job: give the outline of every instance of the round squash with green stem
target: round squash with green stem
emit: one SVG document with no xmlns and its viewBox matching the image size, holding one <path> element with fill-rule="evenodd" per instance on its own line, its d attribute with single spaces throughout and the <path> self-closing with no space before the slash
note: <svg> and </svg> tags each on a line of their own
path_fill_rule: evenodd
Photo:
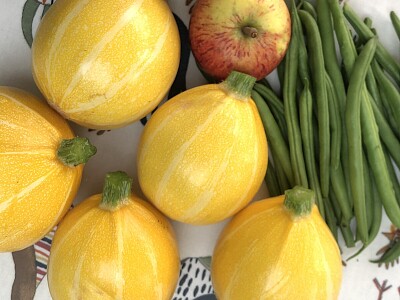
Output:
<svg viewBox="0 0 400 300">
<path fill-rule="evenodd" d="M 260 187 L 266 172 L 268 157 L 267 138 L 257 108 L 250 96 L 256 78 L 234 71 L 221 84 L 207 84 L 190 89 L 174 97 L 161 106 L 152 116 L 145 127 L 140 140 L 138 151 L 138 179 L 143 192 L 150 201 L 165 214 L 172 219 L 186 223 L 197 224 L 208 224 L 215 223 L 233 215 L 251 201 Z"/>
<path fill-rule="evenodd" d="M 49 288 L 53 299 L 150 299 L 154 300 L 171 299 L 178 280 L 180 263 L 177 244 L 173 230 L 167 219 L 150 204 L 131 194 L 132 179 L 124 172 L 107 173 L 102 194 L 93 195 L 79 204 L 68 213 L 59 226 L 55 234 L 49 258 L 48 279 Z"/>
<path fill-rule="evenodd" d="M 314 191 L 297 186 L 292 189 L 286 191 L 284 195 L 255 202 L 244 209 L 233 218 L 222 231 L 214 250 L 211 268 L 213 284 L 217 298 L 221 300 L 285 299 L 313 300 L 326 299 L 337 299 L 340 290 L 342 277 L 342 262 L 338 246 L 329 229 L 320 215 L 317 207 L 314 203 Z"/>
<path fill-rule="evenodd" d="M 9 87 L 1 86 L 0 91 L 0 252 L 8 252 L 20 250 L 33 244 L 40 239 L 54 227 L 66 213 L 77 193 L 81 180 L 83 165 L 97 151 L 86 138 L 75 137 L 67 122 L 44 102 L 24 91 Z"/>
<path fill-rule="evenodd" d="M 142 118 L 152 111 L 163 99 L 173 83 L 179 66 L 180 54 L 180 40 L 178 28 L 172 12 L 166 0 L 129 0 L 121 1 L 99 0 L 57 0 L 48 10 L 41 21 L 35 34 L 32 46 L 32 70 L 36 84 L 49 103 L 63 116 L 83 126 L 96 129 L 110 129 L 125 126 Z"/>
</svg>

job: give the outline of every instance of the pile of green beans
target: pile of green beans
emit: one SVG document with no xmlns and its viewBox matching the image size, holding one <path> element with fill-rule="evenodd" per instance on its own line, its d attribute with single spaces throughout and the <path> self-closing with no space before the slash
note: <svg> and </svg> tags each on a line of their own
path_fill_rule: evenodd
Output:
<svg viewBox="0 0 400 300">
<path fill-rule="evenodd" d="M 268 139 L 270 150 L 269 165 L 265 180 L 271 196 L 283 194 L 286 189 L 299 185 L 313 189 L 316 195 L 316 205 L 336 239 L 341 234 L 347 247 L 354 247 L 359 241 L 361 245 L 358 254 L 370 244 L 378 234 L 381 223 L 383 209 L 393 225 L 400 229 L 400 184 L 395 168 L 400 169 L 400 65 L 381 44 L 371 18 L 361 19 L 347 2 L 342 5 L 336 0 L 316 0 L 313 4 L 304 0 L 297 3 L 292 0 L 291 7 L 292 32 L 291 41 L 285 57 L 277 69 L 281 89 L 273 89 L 266 79 L 257 82 L 253 89 L 252 96 L 258 108 Z M 390 253 L 377 262 L 387 262 L 389 258 L 400 256 L 400 246 L 396 244 L 391 248 Z M 390 12 L 390 19 L 400 41 L 400 22 L 395 12 Z"/>
</svg>

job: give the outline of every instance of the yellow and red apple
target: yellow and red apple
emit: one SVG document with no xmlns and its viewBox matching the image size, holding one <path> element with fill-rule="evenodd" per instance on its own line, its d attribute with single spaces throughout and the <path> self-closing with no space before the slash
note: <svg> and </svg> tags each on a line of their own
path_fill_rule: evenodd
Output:
<svg viewBox="0 0 400 300">
<path fill-rule="evenodd" d="M 289 10 L 284 0 L 197 0 L 192 10 L 189 25 L 189 34 L 191 49 L 198 65 L 202 71 L 216 80 L 224 80 L 232 70 L 240 71 L 261 79 L 273 71 L 283 58 L 289 45 L 291 34 L 291 22 Z"/>
</svg>

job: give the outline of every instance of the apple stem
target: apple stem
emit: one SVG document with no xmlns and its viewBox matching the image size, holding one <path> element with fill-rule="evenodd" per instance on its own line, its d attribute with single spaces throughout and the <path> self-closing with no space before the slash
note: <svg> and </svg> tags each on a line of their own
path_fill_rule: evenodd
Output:
<svg viewBox="0 0 400 300">
<path fill-rule="evenodd" d="M 228 76 L 225 81 L 219 84 L 223 89 L 232 94 L 238 99 L 246 99 L 250 98 L 252 89 L 256 81 L 256 78 L 250 75 L 240 72 L 236 71 L 232 71 Z"/>
<path fill-rule="evenodd" d="M 256 28 L 249 26 L 246 26 L 242 27 L 242 33 L 247 36 L 252 38 L 256 38 L 258 35 L 258 30 Z"/>
</svg>

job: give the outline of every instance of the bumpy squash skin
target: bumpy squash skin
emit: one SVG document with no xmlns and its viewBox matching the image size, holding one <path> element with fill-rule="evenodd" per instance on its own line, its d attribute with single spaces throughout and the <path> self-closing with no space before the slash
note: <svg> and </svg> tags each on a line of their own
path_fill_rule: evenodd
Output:
<svg viewBox="0 0 400 300">
<path fill-rule="evenodd" d="M 218 299 L 222 300 L 285 299 L 314 300 L 327 299 L 337 299 L 340 289 L 342 277 L 342 264 L 339 250 L 337 244 L 314 204 L 310 217 L 293 221 L 282 205 L 284 195 L 264 200 L 254 202 L 236 215 L 221 233 L 214 250 L 211 269 L 213 286 Z"/>
<path fill-rule="evenodd" d="M 218 222 L 234 214 L 250 202 L 260 187 L 265 175 L 268 158 L 267 140 L 256 106 L 250 98 L 238 100 L 214 83 L 193 88 L 176 96 L 165 103 L 154 113 L 145 127 L 138 147 L 138 179 L 143 192 L 154 205 L 170 218 L 181 222 L 193 224 L 209 224 Z"/>
<path fill-rule="evenodd" d="M 46 104 L 32 95 L 17 89 L 6 87 L 0 87 L 0 244 L 0 252 L 8 252 L 20 250 L 33 244 L 51 230 L 65 214 L 69 208 L 76 194 L 81 181 L 83 166 L 67 167 L 59 161 L 56 155 L 58 147 L 63 139 L 72 139 L 74 135 L 66 121 Z"/>
<path fill-rule="evenodd" d="M 138 0 L 120 1 L 98 0 L 59 0 L 52 5 L 42 20 L 35 35 L 32 47 L 33 74 L 37 85 L 49 103 L 65 117 L 83 126 L 99 129 L 108 129 L 121 127 L 140 119 L 152 111 L 164 97 L 172 84 L 178 68 L 180 55 L 180 42 L 178 29 L 173 15 L 165 0 Z"/>
<path fill-rule="evenodd" d="M 65 299 L 142 299 L 167 300 L 171 299 L 178 280 L 180 263 L 176 241 L 172 228 L 164 216 L 148 203 L 133 196 L 123 205 L 114 211 L 109 211 L 98 208 L 102 195 L 94 195 L 81 203 L 69 212 L 59 226 L 55 234 L 50 255 L 48 273 L 48 281 L 51 294 L 54 300 Z"/>
</svg>

